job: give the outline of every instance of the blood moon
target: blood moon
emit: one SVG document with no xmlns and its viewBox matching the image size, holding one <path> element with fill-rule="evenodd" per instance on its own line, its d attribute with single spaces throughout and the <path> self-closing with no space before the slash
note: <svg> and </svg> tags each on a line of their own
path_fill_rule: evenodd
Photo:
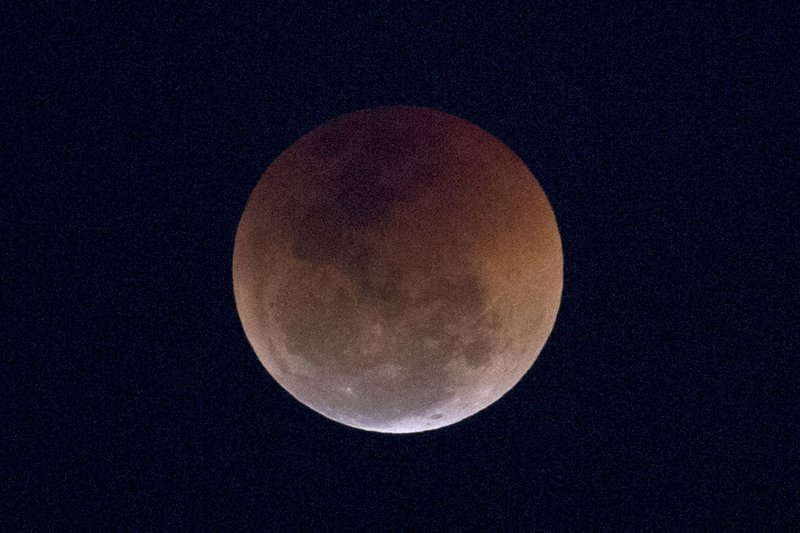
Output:
<svg viewBox="0 0 800 533">
<path fill-rule="evenodd" d="M 233 282 L 236 303 L 246 336 L 260 360 L 275 380 L 300 402 L 328 418 L 356 428 L 389 433 L 421 432 L 455 423 L 490 405 L 514 386 L 533 364 L 552 330 L 560 302 L 563 279 L 562 245 L 554 214 L 542 188 L 522 161 L 504 143 L 470 122 L 436 110 L 416 107 L 385 107 L 348 113 L 311 130 L 279 155 L 259 180 L 247 203 L 236 234 L 233 257 Z"/>
</svg>

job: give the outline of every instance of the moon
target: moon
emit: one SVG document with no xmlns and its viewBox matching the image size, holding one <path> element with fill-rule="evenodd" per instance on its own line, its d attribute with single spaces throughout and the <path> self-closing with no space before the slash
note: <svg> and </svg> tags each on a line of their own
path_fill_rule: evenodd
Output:
<svg viewBox="0 0 800 533">
<path fill-rule="evenodd" d="M 247 338 L 267 372 L 297 400 L 326 417 L 351 427 L 386 433 L 409 433 L 437 429 L 460 421 L 491 405 L 518 383 L 536 360 L 553 328 L 560 303 L 563 283 L 563 260 L 561 240 L 553 210 L 542 188 L 522 160 L 500 140 L 468 121 L 434 109 L 394 106 L 355 111 L 336 118 L 310 131 L 281 153 L 263 174 L 248 199 L 235 238 L 232 267 L 235 302 Z"/>
</svg>

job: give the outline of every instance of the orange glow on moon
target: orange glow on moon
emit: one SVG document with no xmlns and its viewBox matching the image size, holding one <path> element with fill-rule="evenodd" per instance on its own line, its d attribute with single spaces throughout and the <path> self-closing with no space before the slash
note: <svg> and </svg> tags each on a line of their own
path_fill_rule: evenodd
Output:
<svg viewBox="0 0 800 533">
<path fill-rule="evenodd" d="M 250 196 L 237 231 L 233 259 L 234 293 L 245 333 L 259 359 L 276 381 L 299 401 L 327 417 L 355 428 L 392 433 L 424 431 L 456 423 L 495 402 L 519 381 L 535 361 L 553 328 L 562 293 L 563 261 L 559 231 L 548 198 L 523 162 L 505 144 L 472 123 L 436 110 L 413 107 L 386 107 L 349 113 L 325 123 L 297 140 L 268 167 Z"/>
</svg>

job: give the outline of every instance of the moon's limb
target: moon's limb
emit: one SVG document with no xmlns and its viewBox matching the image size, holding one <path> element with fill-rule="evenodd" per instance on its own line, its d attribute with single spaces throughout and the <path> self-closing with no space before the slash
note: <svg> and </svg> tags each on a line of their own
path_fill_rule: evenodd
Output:
<svg viewBox="0 0 800 533">
<path fill-rule="evenodd" d="M 298 400 L 327 417 L 355 427 L 384 432 L 414 432 L 450 425 L 490 405 L 514 386 L 535 361 L 553 327 L 560 300 L 563 278 L 561 243 L 552 208 L 536 180 L 512 151 L 479 127 L 447 114 L 424 108 L 392 107 L 350 113 L 312 130 L 281 154 L 264 174 L 250 197 L 237 232 L 233 265 L 235 298 L 245 332 L 260 360 L 273 377 Z"/>
</svg>

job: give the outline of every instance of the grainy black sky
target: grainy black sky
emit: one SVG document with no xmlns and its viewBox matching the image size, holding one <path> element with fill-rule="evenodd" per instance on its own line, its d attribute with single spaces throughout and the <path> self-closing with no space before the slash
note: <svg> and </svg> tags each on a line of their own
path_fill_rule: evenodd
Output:
<svg viewBox="0 0 800 533">
<path fill-rule="evenodd" d="M 194 3 L 191 8 L 79 6 L 66 2 L 31 8 L 13 1 L 1 7 L 2 170 L 3 350 L 0 522 L 3 529 L 483 530 L 649 529 L 790 530 L 800 523 L 798 447 L 798 325 L 800 300 L 797 284 L 798 132 L 798 8 L 795 2 L 757 2 L 753 8 L 632 5 L 611 8 L 475 2 L 453 8 L 386 2 L 350 7 L 289 3 L 233 8 Z M 500 402 L 463 423 L 431 433 L 398 437 L 366 433 L 332 423 L 293 401 L 263 370 L 242 333 L 233 300 L 230 265 L 235 230 L 249 192 L 272 159 L 308 129 L 347 111 L 386 104 L 426 105 L 463 117 L 501 138 L 529 165 L 550 198 L 561 228 L 565 262 L 565 289 L 559 318 L 549 342 L 530 373 Z"/>
</svg>

